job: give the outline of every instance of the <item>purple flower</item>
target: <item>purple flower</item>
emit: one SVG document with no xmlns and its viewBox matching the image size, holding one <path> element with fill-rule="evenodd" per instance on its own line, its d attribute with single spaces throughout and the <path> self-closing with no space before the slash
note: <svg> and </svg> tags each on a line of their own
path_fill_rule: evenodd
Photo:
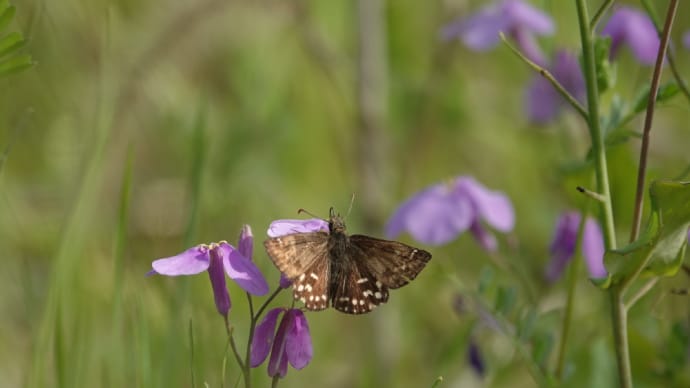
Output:
<svg viewBox="0 0 690 388">
<path fill-rule="evenodd" d="M 275 308 L 269 311 L 257 327 L 252 340 L 250 351 L 250 366 L 254 368 L 262 364 L 270 352 L 271 356 L 268 365 L 268 375 L 282 377 L 286 376 L 288 363 L 298 370 L 303 368 L 312 360 L 313 350 L 307 321 L 302 311 L 298 309 Z M 285 312 L 276 331 L 276 326 L 278 318 L 281 312 Z"/>
<path fill-rule="evenodd" d="M 563 105 L 567 104 L 564 98 L 560 95 L 549 81 L 544 77 L 537 75 L 533 79 L 526 91 L 526 109 L 528 118 L 532 123 L 543 125 L 555 119 L 558 115 Z M 586 99 L 586 92 L 584 80 L 578 60 L 576 56 L 566 51 L 562 50 L 557 52 L 552 64 L 549 70 L 557 81 L 574 97 L 583 104 Z"/>
<path fill-rule="evenodd" d="M 444 39 L 460 38 L 470 49 L 478 51 L 486 51 L 496 46 L 500 40 L 499 32 L 503 32 L 514 40 L 527 57 L 542 65 L 545 59 L 535 40 L 534 35 L 549 35 L 553 33 L 554 27 L 552 19 L 543 12 L 520 0 L 505 0 L 484 8 L 475 14 L 461 20 L 453 22 L 442 29 L 441 34 Z"/>
<path fill-rule="evenodd" d="M 615 10 L 608 22 L 600 33 L 604 36 L 610 36 L 612 41 L 610 51 L 611 59 L 615 56 L 619 50 L 622 44 L 628 44 L 632 50 L 634 56 L 641 63 L 647 65 L 651 65 L 655 63 L 660 42 L 656 28 L 647 14 L 630 7 L 623 6 Z"/>
<path fill-rule="evenodd" d="M 329 232 L 328 222 L 324 220 L 316 218 L 304 220 L 296 219 L 284 219 L 273 221 L 270 225 L 267 233 L 269 237 L 278 237 L 284 235 L 299 233 L 305 233 L 321 231 Z"/>
<path fill-rule="evenodd" d="M 230 298 L 227 290 L 224 272 L 242 288 L 253 295 L 265 295 L 268 291 L 268 284 L 259 270 L 251 260 L 253 238 L 250 227 L 245 225 L 242 230 L 237 249 L 223 241 L 216 243 L 198 245 L 174 256 L 155 260 L 152 264 L 153 270 L 148 274 L 158 274 L 170 276 L 191 275 L 207 271 L 210 279 L 218 312 L 226 318 L 231 305 Z"/>
<path fill-rule="evenodd" d="M 473 178 L 468 176 L 460 176 L 449 182 L 432 186 L 416 194 L 401 205 L 391 218 L 386 227 L 386 234 L 389 238 L 393 238 L 405 231 L 409 232 L 412 237 L 421 242 L 432 245 L 441 245 L 449 242 L 467 229 L 471 231 L 482 247 L 489 251 L 495 250 L 497 246 L 496 238 L 482 225 L 485 223 L 502 232 L 511 231 L 514 225 L 514 213 L 512 205 L 508 197 L 502 193 L 489 190 L 482 185 Z"/>
<path fill-rule="evenodd" d="M 580 214 L 576 212 L 567 212 L 562 215 L 557 222 L 555 235 L 550 248 L 551 260 L 545 274 L 548 281 L 553 282 L 557 280 L 561 275 L 564 269 L 574 255 L 576 250 L 577 235 L 580 222 Z M 597 222 L 588 216 L 585 223 L 582 241 L 582 251 L 589 274 L 591 278 L 601 278 L 606 277 L 607 273 L 603 263 L 604 250 L 604 244 L 601 230 Z"/>
<path fill-rule="evenodd" d="M 470 366 L 475 372 L 478 376 L 483 377 L 485 373 L 485 364 L 478 345 L 474 340 L 470 340 L 468 347 L 467 354 L 467 361 Z"/>
</svg>

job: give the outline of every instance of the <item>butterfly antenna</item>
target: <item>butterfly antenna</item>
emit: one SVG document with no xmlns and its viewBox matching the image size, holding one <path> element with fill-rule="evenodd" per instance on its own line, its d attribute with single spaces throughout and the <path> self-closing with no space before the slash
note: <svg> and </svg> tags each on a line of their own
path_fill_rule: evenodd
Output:
<svg viewBox="0 0 690 388">
<path fill-rule="evenodd" d="M 353 191 L 351 198 L 350 204 L 347 212 L 345 217 L 343 218 L 346 220 L 350 213 L 352 209 L 355 197 L 355 193 Z"/>
<path fill-rule="evenodd" d="M 324 220 L 326 220 L 322 218 L 317 216 L 310 212 L 302 208 L 301 208 L 299 209 L 298 210 L 298 214 L 304 213 L 318 219 Z"/>
</svg>

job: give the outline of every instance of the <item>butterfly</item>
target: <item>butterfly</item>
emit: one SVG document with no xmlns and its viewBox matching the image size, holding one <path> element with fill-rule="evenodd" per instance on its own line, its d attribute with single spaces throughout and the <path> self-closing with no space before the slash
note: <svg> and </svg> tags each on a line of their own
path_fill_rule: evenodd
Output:
<svg viewBox="0 0 690 388">
<path fill-rule="evenodd" d="M 328 225 L 329 233 L 322 231 L 306 233 L 295 233 L 267 239 L 264 243 L 267 253 L 275 265 L 292 283 L 294 298 L 302 302 L 308 310 L 317 311 L 333 306 L 336 310 L 350 314 L 361 314 L 369 312 L 389 299 L 389 289 L 397 289 L 407 284 L 419 274 L 431 258 L 429 252 L 399 242 L 380 239 L 363 235 L 347 235 L 344 220 L 330 208 Z"/>
</svg>

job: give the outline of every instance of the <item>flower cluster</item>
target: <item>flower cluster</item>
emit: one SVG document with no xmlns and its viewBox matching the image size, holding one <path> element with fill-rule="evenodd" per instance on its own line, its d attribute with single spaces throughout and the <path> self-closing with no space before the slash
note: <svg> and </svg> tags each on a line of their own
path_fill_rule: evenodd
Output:
<svg viewBox="0 0 690 388">
<path fill-rule="evenodd" d="M 266 294 L 269 289 L 266 280 L 251 259 L 252 253 L 253 237 L 249 226 L 245 224 L 240 234 L 238 249 L 224 241 L 218 243 L 204 244 L 193 247 L 175 256 L 155 260 L 152 264 L 153 270 L 148 274 L 158 274 L 170 276 L 191 275 L 207 271 L 210 279 L 218 312 L 226 318 L 231 306 L 230 297 L 226 287 L 225 274 L 235 281 L 240 287 L 251 294 L 259 296 Z"/>
<path fill-rule="evenodd" d="M 515 220 L 512 204 L 505 194 L 487 189 L 473 178 L 468 176 L 460 176 L 446 183 L 434 185 L 416 194 L 401 205 L 391 218 L 386 227 L 386 237 L 393 238 L 406 231 L 416 240 L 431 245 L 439 245 L 448 243 L 468 228 L 483 248 L 489 251 L 497 250 L 496 238 L 485 228 L 484 223 L 501 232 L 508 232 L 513 229 Z"/>
<path fill-rule="evenodd" d="M 275 308 L 268 312 L 262 322 L 257 326 L 251 345 L 251 357 L 250 366 L 254 368 L 262 364 L 270 353 L 271 355 L 268 365 L 268 375 L 272 377 L 277 376 L 282 377 L 286 376 L 288 363 L 298 370 L 304 368 L 311 360 L 313 352 L 308 324 L 303 312 L 298 309 Z M 282 312 L 282 319 L 276 331 L 277 320 Z"/>
<path fill-rule="evenodd" d="M 494 48 L 499 42 L 499 33 L 503 32 L 509 37 L 527 58 L 548 70 L 567 92 L 581 103 L 585 103 L 585 89 L 582 71 L 576 56 L 563 49 L 556 49 L 552 60 L 548 61 L 537 43 L 535 35 L 551 35 L 555 29 L 552 19 L 546 14 L 521 0 L 504 0 L 480 10 L 474 14 L 450 23 L 442 29 L 442 35 L 445 39 L 458 38 L 470 49 L 476 51 L 484 51 Z M 649 16 L 631 7 L 622 6 L 615 10 L 601 31 L 601 35 L 611 39 L 610 57 L 614 58 L 625 44 L 630 47 L 635 58 L 643 65 L 650 65 L 654 63 L 659 45 L 657 32 Z M 547 124 L 556 118 L 565 102 L 548 81 L 540 76 L 535 76 L 527 88 L 525 104 L 526 115 L 531 122 L 537 124 Z M 690 48 L 690 32 L 685 39 Z"/>
</svg>

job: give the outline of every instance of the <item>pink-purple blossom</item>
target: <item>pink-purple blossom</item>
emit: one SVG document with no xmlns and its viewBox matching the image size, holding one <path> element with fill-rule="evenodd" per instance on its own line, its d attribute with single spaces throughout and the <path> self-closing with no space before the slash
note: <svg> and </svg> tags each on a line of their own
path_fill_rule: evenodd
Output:
<svg viewBox="0 0 690 388">
<path fill-rule="evenodd" d="M 269 376 L 286 377 L 288 363 L 295 369 L 302 369 L 311 361 L 313 354 L 312 344 L 308 324 L 304 313 L 298 309 L 275 308 L 269 311 L 256 328 L 250 350 L 250 366 L 254 368 L 262 364 L 270 354 L 267 371 Z M 278 319 L 282 312 L 282 319 L 276 331 Z"/>
<path fill-rule="evenodd" d="M 621 6 L 615 10 L 601 32 L 601 36 L 611 36 L 611 41 L 610 56 L 615 57 L 623 45 L 628 45 L 632 51 L 633 55 L 641 64 L 648 65 L 653 65 L 656 60 L 660 42 L 657 31 L 649 16 L 645 13 L 631 7 Z"/>
<path fill-rule="evenodd" d="M 526 111 L 530 122 L 541 125 L 546 124 L 554 120 L 559 114 L 563 107 L 567 102 L 565 100 L 548 80 L 540 75 L 535 75 L 532 81 L 526 91 Z M 556 54 L 549 68 L 549 70 L 554 77 L 575 99 L 584 104 L 586 99 L 586 92 L 584 80 L 581 68 L 577 57 L 573 54 L 564 50 L 560 50 Z"/>
<path fill-rule="evenodd" d="M 299 233 L 305 233 L 321 231 L 328 232 L 328 222 L 322 219 L 313 218 L 304 220 L 298 219 L 282 219 L 273 221 L 269 226 L 267 233 L 269 237 L 278 237 L 284 235 Z"/>
<path fill-rule="evenodd" d="M 466 230 L 470 230 L 482 247 L 489 251 L 497 249 L 496 237 L 484 226 L 487 225 L 501 232 L 508 232 L 513 229 L 515 220 L 513 207 L 509 198 L 501 192 L 489 190 L 470 176 L 460 176 L 448 182 L 434 185 L 414 195 L 400 206 L 393 215 L 386 226 L 386 236 L 393 238 L 406 231 L 415 239 L 426 244 L 437 245 L 448 243 Z"/>
<path fill-rule="evenodd" d="M 565 268 L 575 254 L 578 235 L 577 235 L 581 218 L 580 214 L 576 212 L 568 212 L 561 215 L 556 224 L 555 233 L 550 248 L 551 259 L 545 274 L 547 280 L 554 283 L 562 274 Z M 603 259 L 605 250 L 602 232 L 598 223 L 589 216 L 585 222 L 582 239 L 582 252 L 590 278 L 601 278 L 606 277 L 607 272 L 604 266 Z"/>
<path fill-rule="evenodd" d="M 548 15 L 521 0 L 504 0 L 498 3 L 492 4 L 469 16 L 449 24 L 442 29 L 441 34 L 444 39 L 460 38 L 468 48 L 477 51 L 486 51 L 496 46 L 500 40 L 499 33 L 502 32 L 513 39 L 526 56 L 537 63 L 543 64 L 544 57 L 535 39 L 535 35 L 551 35 L 555 30 L 553 21 Z"/>
<path fill-rule="evenodd" d="M 238 249 L 224 241 L 216 243 L 198 245 L 174 256 L 155 260 L 152 264 L 153 270 L 148 274 L 157 274 L 170 276 L 191 275 L 207 271 L 210 279 L 218 312 L 226 317 L 232 304 L 226 286 L 225 273 L 244 290 L 254 295 L 264 295 L 269 291 L 268 284 L 258 268 L 251 260 L 253 239 L 250 227 L 245 224 L 240 235 Z"/>
</svg>

